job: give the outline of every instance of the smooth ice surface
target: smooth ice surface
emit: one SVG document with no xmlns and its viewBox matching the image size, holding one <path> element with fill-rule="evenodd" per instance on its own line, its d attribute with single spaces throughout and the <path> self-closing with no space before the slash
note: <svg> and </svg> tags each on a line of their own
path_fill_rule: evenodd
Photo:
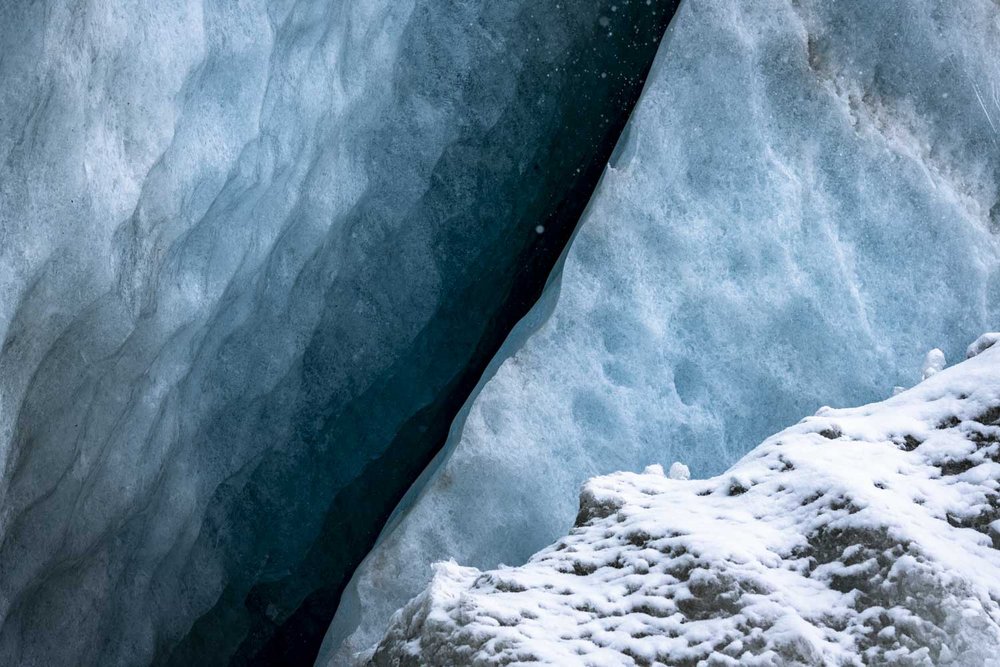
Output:
<svg viewBox="0 0 1000 667">
<path fill-rule="evenodd" d="M 443 441 L 456 412 L 512 326 L 534 302 L 594 187 L 642 84 L 674 3 L 391 0 L 126 0 L 0 2 L 0 665 L 270 664 L 301 664 L 316 654 L 344 583 L 400 497 Z M 609 31 L 609 15 L 623 20 Z"/>
<path fill-rule="evenodd" d="M 890 396 L 894 385 L 911 386 L 920 379 L 920 363 L 927 350 L 938 346 L 950 360 L 962 358 L 967 342 L 1000 320 L 1000 11 L 993 1 L 687 0 L 677 15 L 640 103 L 566 257 L 553 314 L 502 365 L 475 400 L 449 457 L 405 518 L 370 555 L 354 580 L 363 625 L 336 659 L 370 645 L 391 613 L 428 582 L 431 562 L 450 558 L 480 568 L 519 562 L 566 530 L 573 518 L 578 486 L 589 476 L 682 460 L 696 477 L 719 473 L 764 437 L 824 405 L 853 405 Z M 327 640 L 348 634 L 350 621 L 340 616 Z"/>
<path fill-rule="evenodd" d="M 389 667 L 513 664 L 569 666 L 712 665 L 733 667 L 886 665 L 980 667 L 1000 665 L 1000 432 L 1000 350 L 993 348 L 884 402 L 837 410 L 828 408 L 769 438 L 724 474 L 704 481 L 666 479 L 660 470 L 614 474 L 587 481 L 580 495 L 580 510 L 573 530 L 520 567 L 481 571 L 449 561 L 436 564 L 433 582 L 396 615 L 379 647 L 363 662 Z"/>
</svg>

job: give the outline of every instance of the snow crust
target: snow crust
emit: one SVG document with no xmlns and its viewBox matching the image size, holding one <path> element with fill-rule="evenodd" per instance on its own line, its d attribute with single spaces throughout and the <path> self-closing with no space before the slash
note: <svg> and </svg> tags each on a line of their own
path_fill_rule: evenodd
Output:
<svg viewBox="0 0 1000 667">
<path fill-rule="evenodd" d="M 968 342 L 1000 320 L 1000 149 L 1000 97 L 1000 16 L 992 0 L 795 0 L 687 0 L 678 12 L 636 111 L 570 248 L 537 326 L 500 353 L 505 360 L 468 408 L 468 418 L 453 431 L 450 452 L 396 529 L 386 533 L 355 578 L 351 594 L 362 619 L 339 616 L 329 637 L 348 638 L 338 661 L 376 641 L 392 612 L 424 587 L 433 561 L 450 558 L 482 568 L 521 561 L 565 532 L 576 510 L 572 500 L 584 479 L 616 470 L 640 470 L 651 461 L 683 461 L 699 477 L 720 473 L 771 433 L 824 405 L 847 406 L 879 400 L 920 380 L 925 351 L 937 345 L 949 360 L 964 358 Z"/>
<path fill-rule="evenodd" d="M 998 665 L 1000 640 L 1000 348 L 994 347 L 883 402 L 850 409 L 826 409 L 767 439 L 723 475 L 701 480 L 680 480 L 652 471 L 641 474 L 623 472 L 592 479 L 582 489 L 576 524 L 570 534 L 533 556 L 525 566 L 483 572 L 448 561 L 436 564 L 431 585 L 396 614 L 382 642 L 359 661 L 371 665 L 494 665 L 498 664 L 601 665 Z"/>
</svg>

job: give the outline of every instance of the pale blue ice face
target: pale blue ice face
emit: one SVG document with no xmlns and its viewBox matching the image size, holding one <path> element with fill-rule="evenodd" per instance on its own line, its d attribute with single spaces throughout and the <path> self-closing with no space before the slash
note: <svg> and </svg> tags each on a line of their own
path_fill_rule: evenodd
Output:
<svg viewBox="0 0 1000 667">
<path fill-rule="evenodd" d="M 519 562 L 565 530 L 575 514 L 577 489 L 588 476 L 681 460 L 697 477 L 721 472 L 766 436 L 826 405 L 848 406 L 888 397 L 894 385 L 918 382 L 922 358 L 934 346 L 957 360 L 970 340 L 1000 321 L 1000 16 L 990 0 L 950 1 L 687 0 L 661 49 L 655 73 L 565 259 L 560 282 L 553 285 L 526 341 L 522 332 L 453 433 L 452 452 L 395 530 L 386 535 L 356 577 L 351 606 L 344 608 L 327 639 L 330 652 L 350 632 L 359 608 L 363 625 L 338 656 L 365 647 L 394 608 L 424 586 L 432 560 L 449 558 L 480 567 Z"/>
</svg>

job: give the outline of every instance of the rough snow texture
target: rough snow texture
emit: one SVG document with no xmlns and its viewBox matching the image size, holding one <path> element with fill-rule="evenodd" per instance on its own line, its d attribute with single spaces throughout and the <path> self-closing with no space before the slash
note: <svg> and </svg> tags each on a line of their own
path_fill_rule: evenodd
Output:
<svg viewBox="0 0 1000 667">
<path fill-rule="evenodd" d="M 967 349 L 966 355 L 968 359 L 976 356 L 997 343 L 1000 339 L 1000 333 L 991 332 L 982 335 L 973 342 Z"/>
<path fill-rule="evenodd" d="M 437 564 L 431 585 L 396 615 L 385 638 L 368 661 L 374 665 L 498 665 L 502 664 L 597 665 L 998 665 L 1000 640 L 1000 349 L 993 348 L 886 401 L 852 409 L 825 409 L 767 440 L 724 474 L 707 480 L 676 481 L 655 472 L 615 474 L 590 480 L 582 489 L 578 519 L 570 535 L 535 555 L 525 566 L 482 572 L 450 562 Z"/>
<path fill-rule="evenodd" d="M 53 0 L 0 2 L 0 518 L 0 665 L 133 665 L 174 660 L 179 664 L 304 663 L 314 656 L 345 581 L 400 497 L 443 441 L 453 417 L 511 326 L 536 298 L 605 165 L 656 50 L 674 3 L 585 2 L 390 0 Z M 601 22 L 611 13 L 626 19 L 613 34 Z"/>
<path fill-rule="evenodd" d="M 468 419 L 453 432 L 452 452 L 397 529 L 386 535 L 355 578 L 355 608 L 362 611 L 361 627 L 345 652 L 361 650 L 374 641 L 392 612 L 423 587 L 432 561 L 450 558 L 482 568 L 521 561 L 565 532 L 576 510 L 572 500 L 584 479 L 616 470 L 640 470 L 651 460 L 687 462 L 696 477 L 720 473 L 765 437 L 823 405 L 856 405 L 890 396 L 893 386 L 914 386 L 925 351 L 939 346 L 949 360 L 962 359 L 968 342 L 1000 320 L 1000 7 L 992 0 L 687 0 L 681 7 L 628 129 L 566 257 L 560 283 L 553 285 L 547 320 L 523 344 L 505 349 L 506 360 L 470 406 Z M 349 635 L 354 620 L 344 613 L 329 638 Z"/>
</svg>

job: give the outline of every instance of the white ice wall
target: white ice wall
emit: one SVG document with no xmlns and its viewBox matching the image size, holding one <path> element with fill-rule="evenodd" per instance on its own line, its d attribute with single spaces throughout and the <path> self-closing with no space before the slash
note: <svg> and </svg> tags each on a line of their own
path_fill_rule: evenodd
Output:
<svg viewBox="0 0 1000 667">
<path fill-rule="evenodd" d="M 57 0 L 42 2 L 0 2 L 0 665 L 224 664 L 233 660 L 300 662 L 315 653 L 340 588 L 403 490 L 439 446 L 456 407 L 513 322 L 529 307 L 588 198 L 632 105 L 675 3 L 391 0 Z"/>
</svg>

